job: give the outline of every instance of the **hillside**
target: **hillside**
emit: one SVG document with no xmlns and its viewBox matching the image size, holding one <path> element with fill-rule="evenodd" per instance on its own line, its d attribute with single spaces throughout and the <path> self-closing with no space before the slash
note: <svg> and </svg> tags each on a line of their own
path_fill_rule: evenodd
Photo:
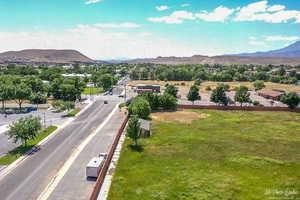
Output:
<svg viewBox="0 0 300 200">
<path fill-rule="evenodd" d="M 298 41 L 284 48 L 276 50 L 274 50 L 266 52 L 247 53 L 245 53 L 236 55 L 234 56 L 239 56 L 256 57 L 281 57 L 296 58 L 300 58 L 300 41 Z"/>
<path fill-rule="evenodd" d="M 249 64 L 258 65 L 290 65 L 294 66 L 300 64 L 300 57 L 298 58 L 276 57 L 262 57 L 256 56 L 258 57 L 238 56 L 219 56 L 211 57 L 196 55 L 197 56 L 187 57 L 163 57 L 143 59 L 138 59 L 134 60 L 124 61 L 122 62 L 129 63 L 144 63 L 167 64 L 171 65 L 190 64 L 212 64 L 233 65 L 251 65 Z"/>
<path fill-rule="evenodd" d="M 14 51 L 10 51 L 2 53 L 0 53 L 0 61 L 6 63 L 19 63 L 23 64 L 34 63 L 52 63 L 57 64 L 84 63 L 94 63 L 94 60 L 91 59 L 79 52 L 75 50 L 50 50 L 32 49 L 28 49 L 30 50 Z"/>
</svg>

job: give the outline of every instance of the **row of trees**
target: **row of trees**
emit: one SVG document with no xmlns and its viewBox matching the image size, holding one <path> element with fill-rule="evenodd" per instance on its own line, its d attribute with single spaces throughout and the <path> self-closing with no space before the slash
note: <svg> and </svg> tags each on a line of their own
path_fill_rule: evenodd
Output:
<svg viewBox="0 0 300 200">
<path fill-rule="evenodd" d="M 300 70 L 300 66 L 296 67 L 282 66 L 235 66 L 209 65 L 192 65 L 178 66 L 175 68 L 171 66 L 165 65 L 151 65 L 147 66 L 143 65 L 138 65 L 133 69 L 131 70 L 130 77 L 135 80 L 151 80 L 174 81 L 190 81 L 194 80 L 211 81 L 223 82 L 238 81 L 251 81 L 260 80 L 274 82 L 276 83 L 293 84 L 300 80 L 300 74 L 296 73 L 296 70 Z M 292 71 L 287 72 L 284 68 L 292 69 Z"/>
<path fill-rule="evenodd" d="M 229 98 L 226 94 L 226 92 L 229 88 L 228 85 L 222 84 L 221 84 L 215 88 L 212 92 L 211 96 L 210 97 L 210 101 L 215 103 L 219 105 L 224 105 L 226 106 L 230 104 L 234 104 L 234 102 L 239 102 L 241 107 L 242 105 L 246 103 L 252 103 L 257 104 L 256 102 L 252 102 L 251 98 L 250 97 L 250 93 L 248 87 L 244 86 L 237 87 L 235 92 L 234 101 Z M 294 92 L 290 92 L 282 96 L 281 101 L 282 103 L 287 104 L 289 108 L 293 109 L 297 107 L 299 105 L 300 101 L 300 97 Z M 198 86 L 194 85 L 190 88 L 187 98 L 188 100 L 193 102 L 194 104 L 194 101 L 201 100 L 201 96 L 199 94 L 199 90 Z M 256 82 L 256 89 L 260 89 L 264 87 L 263 82 Z"/>
</svg>

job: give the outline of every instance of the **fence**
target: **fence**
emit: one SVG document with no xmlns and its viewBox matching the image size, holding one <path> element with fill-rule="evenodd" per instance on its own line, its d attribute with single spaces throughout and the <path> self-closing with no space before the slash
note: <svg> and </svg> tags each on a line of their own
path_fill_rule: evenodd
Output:
<svg viewBox="0 0 300 200">
<path fill-rule="evenodd" d="M 124 130 L 129 119 L 129 118 L 130 117 L 126 116 L 114 140 L 110 150 L 108 154 L 104 164 L 102 168 L 96 181 L 96 185 L 95 185 L 92 193 L 89 199 L 92 200 L 97 200 L 98 196 L 99 193 L 105 178 L 107 172 L 112 159 L 113 155 L 118 144 L 120 138 Z"/>
<path fill-rule="evenodd" d="M 238 106 L 230 106 L 212 105 L 178 105 L 177 108 L 184 109 L 204 109 L 223 110 L 234 110 L 253 111 L 283 111 L 296 112 L 300 112 L 300 108 L 299 107 L 293 110 L 287 107 L 281 107 L 273 106 L 275 107 L 267 106 L 262 107 L 258 106 L 242 106 L 244 107 Z"/>
</svg>

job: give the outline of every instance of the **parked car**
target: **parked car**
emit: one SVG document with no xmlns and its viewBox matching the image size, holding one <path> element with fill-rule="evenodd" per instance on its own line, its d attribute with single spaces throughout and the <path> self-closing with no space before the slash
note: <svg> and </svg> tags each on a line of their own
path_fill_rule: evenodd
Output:
<svg viewBox="0 0 300 200">
<path fill-rule="evenodd" d="M 108 104 L 108 100 L 107 102 L 105 99 L 104 104 Z"/>
</svg>

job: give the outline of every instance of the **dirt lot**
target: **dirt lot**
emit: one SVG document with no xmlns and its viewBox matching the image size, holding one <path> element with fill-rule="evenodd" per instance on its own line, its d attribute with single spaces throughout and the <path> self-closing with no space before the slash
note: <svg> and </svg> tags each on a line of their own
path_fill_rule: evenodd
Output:
<svg viewBox="0 0 300 200">
<path fill-rule="evenodd" d="M 209 117 L 209 115 L 204 113 L 199 113 L 191 111 L 185 110 L 180 110 L 182 111 L 172 112 L 163 112 L 153 113 L 151 116 L 152 119 L 157 121 L 164 122 L 175 122 L 186 123 L 192 123 L 192 121 L 199 119 L 203 119 Z"/>
</svg>

